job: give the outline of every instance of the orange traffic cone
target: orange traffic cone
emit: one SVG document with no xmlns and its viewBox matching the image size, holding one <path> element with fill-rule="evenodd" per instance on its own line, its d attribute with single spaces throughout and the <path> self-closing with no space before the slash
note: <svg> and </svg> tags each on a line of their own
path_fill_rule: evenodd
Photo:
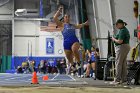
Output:
<svg viewBox="0 0 140 93">
<path fill-rule="evenodd" d="M 32 80 L 31 84 L 39 84 L 38 81 L 37 75 L 36 72 L 33 72 Z"/>
<path fill-rule="evenodd" d="M 48 75 L 44 76 L 43 75 L 43 80 L 46 81 L 49 79 Z"/>
</svg>

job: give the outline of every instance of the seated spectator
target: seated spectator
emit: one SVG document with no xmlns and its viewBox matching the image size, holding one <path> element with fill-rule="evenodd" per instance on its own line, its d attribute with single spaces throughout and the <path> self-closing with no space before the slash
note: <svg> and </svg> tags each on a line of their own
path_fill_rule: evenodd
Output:
<svg viewBox="0 0 140 93">
<path fill-rule="evenodd" d="M 54 74 L 58 73 L 57 67 L 57 63 L 56 59 L 53 59 L 52 72 L 52 74 Z"/>
<path fill-rule="evenodd" d="M 36 66 L 36 63 L 33 59 L 30 63 L 30 67 L 31 73 L 35 71 L 36 71 L 35 64 Z"/>
<path fill-rule="evenodd" d="M 17 73 L 21 73 L 19 74 L 23 73 L 23 70 L 21 66 L 18 66 L 17 69 Z"/>
<path fill-rule="evenodd" d="M 57 69 L 57 63 L 55 59 L 50 59 L 48 62 L 48 73 L 49 73 L 53 74 L 58 72 Z"/>
<path fill-rule="evenodd" d="M 46 62 L 43 60 L 41 60 L 38 67 L 40 73 L 46 74 Z"/>
<path fill-rule="evenodd" d="M 66 74 L 66 60 L 64 59 L 60 59 L 62 60 L 58 61 L 57 65 L 58 71 L 60 74 Z"/>
<path fill-rule="evenodd" d="M 31 72 L 29 67 L 29 63 L 27 62 L 22 62 L 22 69 L 24 73 L 30 73 Z"/>
<path fill-rule="evenodd" d="M 62 60 L 58 59 L 57 60 L 57 65 L 58 73 L 62 72 L 60 71 L 61 67 L 60 61 Z"/>
<path fill-rule="evenodd" d="M 28 62 L 22 62 L 22 68 L 28 68 L 29 66 Z"/>
</svg>

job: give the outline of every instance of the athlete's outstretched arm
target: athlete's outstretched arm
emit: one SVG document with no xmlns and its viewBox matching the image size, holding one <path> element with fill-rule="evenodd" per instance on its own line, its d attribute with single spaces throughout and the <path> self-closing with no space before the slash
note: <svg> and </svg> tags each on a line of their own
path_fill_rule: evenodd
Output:
<svg viewBox="0 0 140 93">
<path fill-rule="evenodd" d="M 58 26 L 62 27 L 62 23 L 63 24 L 58 18 L 63 8 L 64 7 L 59 7 L 58 11 L 57 11 L 53 17 L 54 20 L 57 25 Z"/>
<path fill-rule="evenodd" d="M 89 24 L 88 20 L 84 23 L 75 25 L 76 29 L 80 29 L 85 26 L 88 26 Z"/>
</svg>

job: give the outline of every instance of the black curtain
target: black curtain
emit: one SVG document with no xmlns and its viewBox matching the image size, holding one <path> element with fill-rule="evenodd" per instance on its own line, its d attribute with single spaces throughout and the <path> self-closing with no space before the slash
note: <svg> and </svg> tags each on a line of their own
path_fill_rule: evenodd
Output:
<svg viewBox="0 0 140 93">
<path fill-rule="evenodd" d="M 111 56 L 115 57 L 115 52 L 114 43 L 111 39 L 110 32 L 108 30 L 108 53 L 107 58 L 109 58 Z"/>
</svg>

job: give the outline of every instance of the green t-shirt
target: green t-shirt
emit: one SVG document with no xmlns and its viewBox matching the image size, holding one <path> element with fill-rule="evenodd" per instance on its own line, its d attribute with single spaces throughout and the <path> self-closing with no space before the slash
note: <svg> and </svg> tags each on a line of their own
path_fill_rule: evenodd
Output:
<svg viewBox="0 0 140 93">
<path fill-rule="evenodd" d="M 120 30 L 115 36 L 114 34 L 114 38 L 118 39 L 119 40 L 123 40 L 123 43 L 121 44 L 129 44 L 130 36 L 128 29 L 125 27 L 121 29 Z M 122 45 L 115 42 L 116 47 L 118 45 Z"/>
</svg>

